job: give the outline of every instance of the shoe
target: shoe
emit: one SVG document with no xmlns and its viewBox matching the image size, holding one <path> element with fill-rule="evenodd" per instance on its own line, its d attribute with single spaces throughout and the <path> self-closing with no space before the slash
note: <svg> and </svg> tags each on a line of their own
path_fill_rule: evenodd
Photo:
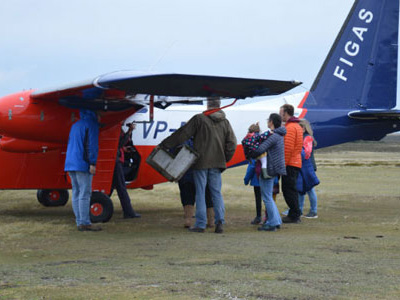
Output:
<svg viewBox="0 0 400 300">
<path fill-rule="evenodd" d="M 215 233 L 223 233 L 223 226 L 222 222 L 218 222 L 215 227 Z"/>
<path fill-rule="evenodd" d="M 272 178 L 272 177 L 268 175 L 267 168 L 261 168 L 261 174 L 263 179 L 268 179 Z"/>
<path fill-rule="evenodd" d="M 287 216 L 285 217 L 283 217 L 282 220 L 283 223 L 292 223 L 296 224 L 301 223 L 301 222 L 300 218 L 298 218 L 294 219 Z"/>
<path fill-rule="evenodd" d="M 124 215 L 123 219 L 124 217 L 124 219 L 137 218 L 141 218 L 141 214 L 135 213 L 131 215 Z"/>
<path fill-rule="evenodd" d="M 303 217 L 310 219 L 314 219 L 318 218 L 318 217 L 317 213 L 311 212 L 308 213 L 308 214 Z"/>
<path fill-rule="evenodd" d="M 100 231 L 103 229 L 100 227 L 94 227 L 91 225 L 79 225 L 78 227 L 78 231 Z"/>
<path fill-rule="evenodd" d="M 285 216 L 287 216 L 289 213 L 289 209 L 286 210 L 281 213 L 281 214 Z"/>
<path fill-rule="evenodd" d="M 184 213 L 184 228 L 190 228 L 192 224 L 192 219 L 194 211 L 194 206 L 192 205 L 185 205 L 184 207 L 183 205 Z"/>
<path fill-rule="evenodd" d="M 277 231 L 277 226 L 272 226 L 263 224 L 265 225 L 262 225 L 264 226 L 258 227 L 258 231 Z"/>
<path fill-rule="evenodd" d="M 261 223 L 261 217 L 257 217 L 259 216 L 255 217 L 254 220 L 250 223 L 253 225 L 257 225 Z"/>
<path fill-rule="evenodd" d="M 204 233 L 205 231 L 205 229 L 197 227 L 190 227 L 188 230 L 188 231 L 193 232 L 200 233 Z"/>
</svg>

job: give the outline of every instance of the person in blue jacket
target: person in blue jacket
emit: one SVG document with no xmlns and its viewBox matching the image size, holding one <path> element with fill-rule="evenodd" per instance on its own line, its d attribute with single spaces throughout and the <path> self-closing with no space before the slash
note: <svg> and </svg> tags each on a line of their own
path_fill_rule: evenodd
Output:
<svg viewBox="0 0 400 300">
<path fill-rule="evenodd" d="M 261 195 L 260 186 L 259 182 L 258 177 L 255 171 L 256 161 L 253 159 L 249 159 L 249 161 L 248 165 L 244 179 L 244 184 L 246 185 L 250 184 L 254 188 L 254 192 L 256 205 L 256 216 L 252 222 L 251 223 L 251 224 L 256 225 L 260 224 L 262 222 L 261 215 Z"/>
<path fill-rule="evenodd" d="M 90 202 L 92 187 L 92 178 L 96 171 L 96 165 L 98 154 L 99 122 L 96 113 L 90 110 L 80 109 L 80 120 L 73 124 L 70 131 L 66 155 L 65 166 L 64 170 L 68 172 L 71 179 L 72 187 L 72 206 L 76 218 L 76 222 L 79 231 L 96 231 L 101 230 L 101 228 L 92 227 L 90 219 Z"/>
</svg>

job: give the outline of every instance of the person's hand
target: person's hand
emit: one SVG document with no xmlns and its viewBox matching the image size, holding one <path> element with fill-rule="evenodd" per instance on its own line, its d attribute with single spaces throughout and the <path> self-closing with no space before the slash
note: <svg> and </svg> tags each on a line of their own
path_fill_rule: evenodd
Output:
<svg viewBox="0 0 400 300">
<path fill-rule="evenodd" d="M 90 165 L 89 172 L 90 174 L 95 175 L 96 171 L 96 166 L 94 165 Z"/>
<path fill-rule="evenodd" d="M 245 178 L 244 181 L 244 185 L 248 185 L 249 184 L 249 180 L 248 182 Z"/>
<path fill-rule="evenodd" d="M 133 123 L 129 124 L 129 132 L 132 132 L 136 127 L 136 123 Z"/>
</svg>

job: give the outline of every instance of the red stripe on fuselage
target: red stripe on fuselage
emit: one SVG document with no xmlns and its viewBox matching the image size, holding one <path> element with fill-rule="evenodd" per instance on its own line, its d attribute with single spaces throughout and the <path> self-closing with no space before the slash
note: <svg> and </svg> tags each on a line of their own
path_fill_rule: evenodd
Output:
<svg viewBox="0 0 400 300">
<path fill-rule="evenodd" d="M 304 118 L 307 113 L 307 109 L 305 108 L 303 108 L 303 106 L 305 102 L 308 97 L 309 93 L 309 91 L 307 91 L 304 96 L 299 105 L 298 104 L 298 108 L 301 108 L 302 109 L 302 113 L 300 114 L 299 119 L 300 119 Z"/>
</svg>

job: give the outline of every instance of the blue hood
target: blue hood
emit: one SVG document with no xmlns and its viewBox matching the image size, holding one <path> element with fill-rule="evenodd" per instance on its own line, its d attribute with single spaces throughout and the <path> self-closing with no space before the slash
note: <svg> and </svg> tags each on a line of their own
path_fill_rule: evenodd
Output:
<svg viewBox="0 0 400 300">
<path fill-rule="evenodd" d="M 85 120 L 92 120 L 97 122 L 97 116 L 95 112 L 90 110 L 84 109 L 80 109 L 80 119 Z"/>
<path fill-rule="evenodd" d="M 84 109 L 80 109 L 80 120 L 73 124 L 70 131 L 66 155 L 65 166 L 64 171 L 72 171 L 89 172 L 89 165 L 96 165 L 97 161 L 98 153 L 99 125 L 96 114 L 94 111 Z"/>
</svg>

